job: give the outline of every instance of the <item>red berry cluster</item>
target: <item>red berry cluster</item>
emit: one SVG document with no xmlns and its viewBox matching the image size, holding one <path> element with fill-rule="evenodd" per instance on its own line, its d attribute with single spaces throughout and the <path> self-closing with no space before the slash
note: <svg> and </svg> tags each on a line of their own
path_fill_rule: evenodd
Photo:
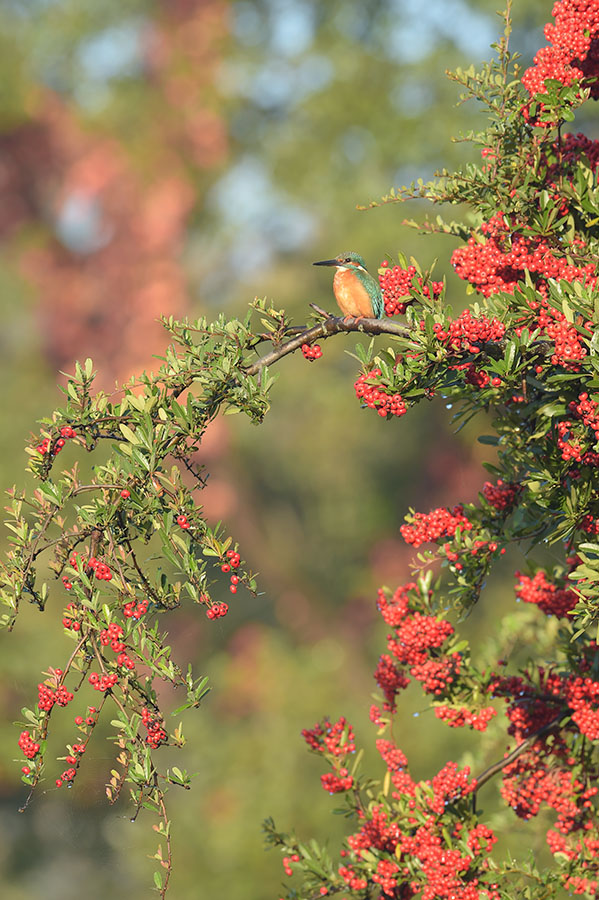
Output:
<svg viewBox="0 0 599 900">
<path fill-rule="evenodd" d="M 108 565 L 92 556 L 86 563 L 85 558 L 82 557 L 82 565 L 84 569 L 91 570 L 97 579 L 111 581 L 113 574 Z M 73 568 L 77 568 L 77 559 L 79 555 L 76 551 L 73 551 L 69 559 L 69 563 Z"/>
<path fill-rule="evenodd" d="M 48 685 L 43 683 L 38 683 L 38 708 L 43 711 L 48 712 L 53 708 L 54 704 L 64 707 L 74 699 L 73 693 L 69 692 L 64 685 L 60 685 L 55 689 Z M 55 671 L 58 676 L 62 674 L 59 669 Z"/>
<path fill-rule="evenodd" d="M 332 773 L 328 773 L 321 775 L 321 783 L 324 790 L 331 794 L 343 792 L 351 789 L 353 785 L 353 780 L 346 767 L 340 767 L 338 774 Z"/>
<path fill-rule="evenodd" d="M 515 587 L 517 597 L 523 601 L 536 604 L 546 615 L 554 615 L 558 617 L 565 617 L 577 604 L 578 598 L 575 592 L 569 588 L 561 587 L 547 579 L 546 573 L 539 569 L 532 578 L 519 572 L 515 573 L 520 582 Z"/>
<path fill-rule="evenodd" d="M 449 656 L 438 659 L 427 659 L 419 663 L 415 663 L 410 669 L 410 674 L 416 679 L 421 682 L 424 692 L 438 696 L 447 692 L 461 671 L 461 657 L 458 653 L 454 653 Z"/>
<path fill-rule="evenodd" d="M 554 343 L 554 351 L 550 361 L 555 365 L 560 365 L 575 371 L 579 370 L 578 363 L 588 354 L 582 337 L 572 323 L 568 322 L 564 313 L 549 306 L 545 300 L 541 299 L 538 306 L 538 312 L 533 326 L 549 337 Z M 592 333 L 595 326 L 590 320 L 582 323 L 587 330 Z M 586 278 L 587 286 L 597 286 L 598 278 Z M 531 308 L 536 308 L 536 304 L 530 303 Z M 516 333 L 521 334 L 521 329 L 517 328 Z M 587 267 L 594 271 L 596 267 Z M 580 280 L 568 278 L 567 280 Z"/>
<path fill-rule="evenodd" d="M 599 740 L 599 682 L 595 681 L 589 677 L 576 676 L 569 679 L 565 693 L 569 707 L 573 710 L 572 719 L 576 724 L 582 734 L 585 734 L 588 739 L 594 741 Z"/>
<path fill-rule="evenodd" d="M 395 896 L 395 890 L 397 886 L 397 874 L 400 870 L 399 865 L 391 860 L 379 860 L 376 871 L 372 876 L 372 881 L 380 885 L 384 894 L 390 897 Z"/>
<path fill-rule="evenodd" d="M 407 767 L 407 759 L 404 753 L 397 747 L 393 741 L 382 739 L 376 739 L 376 747 L 387 767 L 391 771 L 397 771 Z"/>
<path fill-rule="evenodd" d="M 209 607 L 206 612 L 207 617 L 212 620 L 217 619 L 223 617 L 227 614 L 229 608 L 227 604 L 223 602 L 216 602 Z"/>
<path fill-rule="evenodd" d="M 60 430 L 60 436 L 53 445 L 53 455 L 57 455 L 62 449 L 65 446 L 66 440 L 76 438 L 77 434 L 71 426 L 63 426 Z M 50 446 L 50 438 L 45 438 L 37 445 L 36 449 L 41 455 L 45 455 L 47 453 Z"/>
<path fill-rule="evenodd" d="M 114 622 L 109 624 L 107 628 L 101 631 L 100 636 L 100 641 L 103 646 L 110 646 L 113 651 L 118 654 L 117 659 L 117 665 L 122 666 L 130 670 L 135 669 L 135 662 L 127 655 L 125 643 L 121 641 L 124 631 L 121 626 Z"/>
<path fill-rule="evenodd" d="M 115 673 L 109 674 L 105 673 L 101 675 L 97 673 L 93 672 L 89 675 L 88 680 L 95 690 L 102 692 L 106 692 L 112 689 L 118 680 L 118 675 Z"/>
<path fill-rule="evenodd" d="M 501 792 L 504 799 L 520 818 L 528 820 L 536 816 L 544 804 L 558 812 L 555 828 L 565 835 L 581 826 L 581 816 L 587 818 L 594 815 L 590 798 L 597 793 L 597 787 L 587 787 L 577 778 L 573 776 L 572 768 L 576 761 L 574 757 L 568 755 L 558 764 L 560 752 L 565 749 L 558 740 L 558 747 L 548 747 L 544 741 L 538 740 L 516 760 L 505 767 Z"/>
<path fill-rule="evenodd" d="M 399 587 L 391 598 L 387 598 L 383 590 L 378 593 L 377 606 L 387 624 L 392 625 L 395 632 L 387 636 L 387 646 L 390 654 L 383 654 L 380 658 L 374 676 L 385 697 L 384 709 L 394 712 L 396 694 L 410 683 L 410 678 L 404 670 L 409 667 L 410 676 L 422 682 L 424 691 L 438 696 L 449 690 L 461 668 L 460 654 L 440 655 L 441 646 L 454 634 L 454 628 L 447 620 L 424 614 L 410 607 L 408 592 L 414 588 L 413 582 Z"/>
<path fill-rule="evenodd" d="M 448 804 L 470 794 L 476 787 L 476 780 L 470 780 L 468 767 L 459 772 L 455 763 L 449 762 L 431 781 L 423 784 L 433 789 L 426 802 L 432 812 L 418 820 L 420 824 L 401 835 L 394 855 L 401 860 L 411 860 L 413 864 L 412 872 L 406 868 L 402 873 L 413 894 L 429 900 L 454 897 L 460 900 L 499 900 L 499 894 L 493 885 L 484 886 L 477 876 L 480 871 L 486 868 L 485 856 L 489 854 L 496 840 L 494 833 L 486 826 L 477 825 L 466 835 L 469 852 L 463 853 L 451 844 L 451 837 L 460 838 L 463 823 L 457 822 L 451 835 L 439 827 L 438 816 L 443 814 Z M 413 795 L 413 784 L 407 783 L 409 797 Z"/>
<path fill-rule="evenodd" d="M 148 598 L 144 598 L 138 602 L 134 600 L 126 603 L 123 608 L 123 615 L 127 618 L 133 618 L 137 620 L 141 619 L 148 609 Z"/>
<path fill-rule="evenodd" d="M 486 238 L 484 243 L 472 235 L 465 246 L 457 248 L 452 255 L 451 261 L 458 276 L 470 283 L 485 296 L 500 292 L 513 293 L 518 283 L 524 280 L 526 271 L 536 279 L 538 290 L 546 289 L 546 279 L 566 280 L 570 282 L 583 281 L 593 287 L 597 282 L 597 266 L 591 263 L 581 268 L 568 263 L 565 257 L 556 255 L 540 237 L 532 235 L 528 237 L 521 233 L 524 227 L 515 221 L 509 221 L 505 215 L 498 213 L 480 227 Z M 575 329 L 567 330 L 565 316 L 556 309 L 546 315 L 553 316 L 564 331 L 559 333 L 560 345 L 573 343 Z"/>
<path fill-rule="evenodd" d="M 599 442 L 599 413 L 598 415 L 599 404 L 590 398 L 587 392 L 579 393 L 578 402 L 573 400 L 568 404 L 568 408 L 573 415 L 591 429 L 595 440 Z"/>
<path fill-rule="evenodd" d="M 168 735 L 163 726 L 163 721 L 159 715 L 155 713 L 151 713 L 145 706 L 142 710 L 142 723 L 146 728 L 148 733 L 146 739 L 146 743 L 154 750 L 162 744 L 166 743 Z"/>
<path fill-rule="evenodd" d="M 490 377 L 486 371 L 477 369 L 474 364 L 469 363 L 465 366 L 450 366 L 449 368 L 465 369 L 465 382 L 480 390 L 486 387 L 491 381 Z M 497 379 L 493 379 L 494 383 Z"/>
<path fill-rule="evenodd" d="M 65 782 L 68 784 L 72 783 L 76 775 L 76 767 L 71 767 L 63 772 L 60 777 L 56 779 L 56 786 L 61 787 Z"/>
<path fill-rule="evenodd" d="M 436 541 L 440 538 L 445 536 L 454 537 L 458 527 L 462 532 L 473 529 L 472 524 L 463 513 L 462 505 L 456 505 L 451 511 L 447 508 L 437 508 L 426 514 L 420 513 L 415 513 L 410 516 L 411 524 L 404 524 L 400 529 L 402 536 L 407 543 L 417 547 L 426 542 Z"/>
<path fill-rule="evenodd" d="M 345 717 L 341 717 L 337 722 L 333 723 L 326 717 L 321 723 L 316 723 L 313 729 L 302 729 L 302 735 L 312 750 L 327 754 L 331 754 L 336 757 L 343 756 L 355 752 L 355 747 L 353 727 L 347 721 Z"/>
<path fill-rule="evenodd" d="M 395 712 L 396 708 L 396 697 L 399 692 L 407 687 L 411 680 L 409 676 L 395 664 L 391 656 L 387 654 L 382 654 L 380 658 L 374 673 L 374 677 L 385 698 L 383 707 L 384 711 Z M 375 705 L 371 709 L 371 719 L 377 724 L 379 724 L 380 718 L 380 710 Z"/>
<path fill-rule="evenodd" d="M 353 385 L 358 399 L 362 400 L 367 407 L 375 409 L 381 417 L 396 416 L 402 416 L 406 414 L 407 408 L 400 394 L 396 393 L 391 394 L 384 386 L 376 381 L 382 374 L 378 367 L 369 372 L 361 374 Z"/>
<path fill-rule="evenodd" d="M 471 353 L 479 353 L 482 345 L 492 342 L 498 342 L 504 337 L 506 329 L 504 324 L 495 317 L 491 320 L 484 315 L 473 316 L 470 310 L 465 310 L 458 318 L 451 321 L 445 330 L 441 324 L 437 323 L 432 327 L 438 339 L 452 350 L 459 351 L 465 350 Z"/>
<path fill-rule="evenodd" d="M 379 282 L 382 289 L 385 315 L 389 317 L 398 314 L 403 314 L 415 300 L 411 295 L 411 289 L 419 290 L 425 297 L 430 297 L 430 288 L 424 284 L 421 277 L 415 278 L 417 270 L 413 265 L 405 269 L 399 266 L 388 268 L 388 264 L 385 260 L 380 267 L 384 270 L 379 273 Z M 433 299 L 437 298 L 443 290 L 443 282 L 432 282 Z"/>
<path fill-rule="evenodd" d="M 62 623 L 65 628 L 78 632 L 81 628 L 81 622 L 76 617 L 81 612 L 75 603 L 69 603 L 66 608 L 65 615 L 63 616 Z M 69 591 L 72 587 L 72 584 L 67 580 L 65 586 Z M 65 582 L 64 577 L 62 582 Z"/>
<path fill-rule="evenodd" d="M 361 816 L 365 820 L 360 829 L 357 833 L 348 837 L 348 846 L 359 855 L 361 851 L 373 848 L 391 853 L 393 853 L 401 836 L 401 832 L 397 823 L 389 820 L 389 813 L 381 806 L 374 805 L 369 812 L 369 817 Z"/>
<path fill-rule="evenodd" d="M 19 735 L 18 745 L 26 758 L 31 760 L 37 755 L 40 749 L 40 744 L 36 742 L 32 739 L 29 731 L 25 730 Z"/>
<path fill-rule="evenodd" d="M 555 429 L 557 435 L 556 440 L 557 447 L 561 452 L 561 456 L 564 461 L 572 460 L 576 462 L 582 462 L 584 458 L 584 453 L 582 445 L 579 441 L 574 439 L 572 429 L 573 421 L 566 420 L 556 423 Z"/>
<path fill-rule="evenodd" d="M 302 353 L 305 359 L 311 362 L 316 360 L 322 357 L 322 348 L 317 344 L 309 345 L 311 344 L 303 343 L 301 348 Z"/>
<path fill-rule="evenodd" d="M 545 79 L 554 79 L 567 86 L 587 78 L 591 96 L 595 99 L 599 99 L 599 86 L 596 80 L 599 75 L 599 10 L 594 0 L 559 0 L 554 4 L 552 12 L 555 22 L 546 24 L 543 32 L 549 44 L 538 51 L 534 58 L 534 65 L 525 71 L 521 81 L 532 96 L 545 92 Z"/>
<path fill-rule="evenodd" d="M 293 870 L 290 863 L 295 863 L 300 861 L 300 856 L 297 854 L 293 854 L 290 856 L 284 856 L 282 861 L 285 874 L 290 878 L 293 874 Z"/>
<path fill-rule="evenodd" d="M 349 888 L 356 891 L 365 890 L 368 885 L 367 879 L 360 875 L 356 874 L 355 870 L 350 866 L 345 866 L 343 865 L 339 867 L 339 874 L 347 884 Z"/>
<path fill-rule="evenodd" d="M 463 706 L 458 708 L 441 705 L 434 708 L 436 717 L 451 727 L 463 727 L 469 724 L 473 729 L 484 732 L 492 718 L 497 715 L 496 710 L 491 706 L 480 709 L 478 712 L 474 712 Z"/>
<path fill-rule="evenodd" d="M 228 550 L 226 554 L 227 561 L 221 565 L 221 571 L 224 573 L 229 573 L 232 569 L 236 570 L 240 566 L 241 558 L 238 551 Z M 239 581 L 239 577 L 234 571 L 230 577 L 230 585 L 229 589 L 232 594 L 237 593 Z M 220 615 L 225 615 L 227 610 L 226 608 L 225 611 Z M 226 603 L 221 605 L 226 607 Z"/>
<path fill-rule="evenodd" d="M 505 483 L 502 479 L 498 479 L 494 485 L 488 481 L 484 483 L 482 491 L 484 497 L 487 503 L 499 511 L 504 511 L 511 510 L 515 503 L 521 490 L 520 486 L 514 483 Z"/>
<path fill-rule="evenodd" d="M 573 875 L 564 875 L 564 887 L 571 893 L 579 895 L 585 894 L 592 897 L 597 895 L 599 887 L 599 876 L 597 859 L 599 859 L 599 841 L 596 828 L 591 827 L 591 823 L 586 823 L 589 827 L 586 834 L 574 841 L 568 839 L 564 834 L 550 829 L 547 833 L 547 844 L 553 854 L 560 854 L 568 860 L 577 860 L 583 869 L 591 871 L 592 877 Z"/>
<path fill-rule="evenodd" d="M 186 515 L 184 514 L 179 514 L 176 518 L 177 524 L 184 530 L 188 530 L 191 526 Z"/>
</svg>

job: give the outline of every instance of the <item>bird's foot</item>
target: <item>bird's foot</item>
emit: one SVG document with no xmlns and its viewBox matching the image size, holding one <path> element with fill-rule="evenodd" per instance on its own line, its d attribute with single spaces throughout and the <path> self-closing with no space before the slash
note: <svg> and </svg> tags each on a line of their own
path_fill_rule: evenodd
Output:
<svg viewBox="0 0 599 900">
<path fill-rule="evenodd" d="M 366 319 L 368 317 L 362 315 L 358 316 L 354 316 L 348 315 L 343 318 L 343 321 L 346 325 L 350 322 L 357 323 Z"/>
</svg>

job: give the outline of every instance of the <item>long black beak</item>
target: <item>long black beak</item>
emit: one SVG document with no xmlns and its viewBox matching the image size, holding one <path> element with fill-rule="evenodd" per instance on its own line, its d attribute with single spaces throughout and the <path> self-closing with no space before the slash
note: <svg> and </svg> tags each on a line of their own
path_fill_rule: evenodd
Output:
<svg viewBox="0 0 599 900">
<path fill-rule="evenodd" d="M 335 266 L 339 265 L 339 263 L 337 259 L 327 259 L 329 260 L 317 261 L 319 262 L 314 262 L 313 265 L 318 266 Z"/>
</svg>

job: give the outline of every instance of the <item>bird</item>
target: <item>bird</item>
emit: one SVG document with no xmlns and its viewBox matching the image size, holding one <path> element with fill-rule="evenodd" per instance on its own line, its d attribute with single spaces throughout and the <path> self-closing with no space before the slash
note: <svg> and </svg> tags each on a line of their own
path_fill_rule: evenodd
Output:
<svg viewBox="0 0 599 900">
<path fill-rule="evenodd" d="M 336 266 L 336 271 L 333 281 L 333 292 L 338 305 L 346 320 L 352 318 L 382 318 L 384 313 L 384 305 L 381 287 L 378 282 L 367 270 L 364 260 L 358 253 L 352 251 L 343 253 L 332 259 L 322 260 L 312 264 L 319 266 Z"/>
</svg>

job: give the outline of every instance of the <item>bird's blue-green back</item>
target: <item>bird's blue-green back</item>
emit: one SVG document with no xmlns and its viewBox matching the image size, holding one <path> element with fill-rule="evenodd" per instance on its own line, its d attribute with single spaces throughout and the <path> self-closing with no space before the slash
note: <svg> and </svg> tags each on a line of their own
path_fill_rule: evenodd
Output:
<svg viewBox="0 0 599 900">
<path fill-rule="evenodd" d="M 384 313 L 384 305 L 382 291 L 378 279 L 372 276 L 366 269 L 362 269 L 352 266 L 353 272 L 367 291 L 372 304 L 374 317 L 379 319 L 383 317 Z M 358 264 L 364 266 L 363 261 Z"/>
</svg>

